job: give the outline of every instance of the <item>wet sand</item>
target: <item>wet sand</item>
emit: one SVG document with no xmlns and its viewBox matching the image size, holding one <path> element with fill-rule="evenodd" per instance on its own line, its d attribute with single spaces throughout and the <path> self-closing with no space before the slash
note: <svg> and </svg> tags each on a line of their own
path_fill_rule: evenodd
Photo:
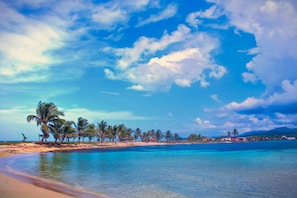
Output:
<svg viewBox="0 0 297 198">
<path fill-rule="evenodd" d="M 108 197 L 108 196 L 78 189 L 68 185 L 56 182 L 45 180 L 41 178 L 33 177 L 23 174 L 17 173 L 12 170 L 4 170 L 4 167 L 0 167 L 2 169 L 2 173 L 0 173 L 0 197 L 19 198 L 19 197 L 28 198 L 35 198 L 39 197 L 48 198 L 53 197 L 57 198 L 78 197 Z M 33 143 L 22 143 L 16 144 L 0 145 L 0 158 L 16 154 L 38 152 L 50 152 L 68 150 L 74 150 L 93 149 L 100 148 L 104 149 L 109 148 L 117 148 L 139 146 L 159 145 L 163 145 L 165 143 L 161 143 L 129 142 L 122 143 L 107 142 L 109 143 L 75 144 L 64 144 L 60 145 L 46 144 L 42 145 Z"/>
</svg>

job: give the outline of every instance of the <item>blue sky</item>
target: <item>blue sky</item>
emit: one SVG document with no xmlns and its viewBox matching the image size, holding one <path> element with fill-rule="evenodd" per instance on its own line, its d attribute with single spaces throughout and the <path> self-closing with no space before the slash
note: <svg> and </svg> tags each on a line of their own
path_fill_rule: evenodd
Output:
<svg viewBox="0 0 297 198">
<path fill-rule="evenodd" d="M 222 135 L 236 127 L 240 133 L 252 130 L 271 129 L 277 127 L 297 127 L 297 3 L 293 0 L 248 0 L 234 1 L 212 0 L 174 0 L 170 1 L 156 0 L 106 0 L 102 1 L 74 0 L 70 1 L 48 0 L 18 0 L 10 1 L 0 0 L 0 119 L 1 127 L 0 140 L 22 140 L 20 133 L 25 132 L 29 140 L 36 140 L 39 129 L 35 123 L 26 123 L 26 115 L 35 113 L 35 109 L 39 101 L 54 102 L 65 114 L 65 119 L 77 121 L 77 117 L 83 117 L 95 124 L 103 120 L 112 125 L 123 123 L 132 129 L 141 128 L 143 132 L 151 129 L 170 130 L 185 137 L 192 133 L 199 133 L 207 136 Z"/>
</svg>

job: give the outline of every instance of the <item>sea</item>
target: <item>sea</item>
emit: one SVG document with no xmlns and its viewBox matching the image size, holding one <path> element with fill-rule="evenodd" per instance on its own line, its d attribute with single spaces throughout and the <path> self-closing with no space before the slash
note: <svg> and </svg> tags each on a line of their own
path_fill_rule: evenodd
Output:
<svg viewBox="0 0 297 198">
<path fill-rule="evenodd" d="M 1 163 L 10 168 L 31 175 L 60 182 L 90 191 L 97 192 L 113 197 L 121 198 L 126 197 L 162 198 L 185 197 L 251 197 L 272 198 L 276 197 L 297 198 L 297 141 L 264 141 L 262 142 L 236 143 L 199 144 L 179 144 L 155 146 L 145 146 L 111 149 L 100 149 L 42 153 L 33 153 L 10 156 L 1 159 Z"/>
</svg>

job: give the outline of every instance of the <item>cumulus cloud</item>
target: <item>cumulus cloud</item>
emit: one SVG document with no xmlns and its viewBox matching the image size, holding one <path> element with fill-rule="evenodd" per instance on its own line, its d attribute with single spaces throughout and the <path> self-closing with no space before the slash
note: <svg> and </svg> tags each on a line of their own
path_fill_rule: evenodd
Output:
<svg viewBox="0 0 297 198">
<path fill-rule="evenodd" d="M 295 121 L 297 117 L 297 80 L 291 83 L 289 80 L 285 80 L 281 83 L 282 91 L 273 94 L 266 98 L 260 98 L 250 97 L 239 103 L 237 102 L 232 102 L 226 105 L 216 112 L 216 115 L 218 119 L 223 121 L 222 130 L 225 130 L 231 127 L 241 129 L 241 131 L 260 130 L 265 130 L 274 128 L 282 126 L 295 128 L 297 126 Z"/>
<path fill-rule="evenodd" d="M 223 110 L 234 111 L 241 113 L 275 113 L 296 114 L 297 112 L 297 79 L 295 82 L 291 82 L 288 80 L 284 80 L 282 83 L 282 92 L 276 93 L 275 93 L 267 98 L 263 98 L 259 99 L 252 97 L 248 98 L 242 102 L 241 103 L 233 102 L 227 105 L 223 108 Z"/>
<path fill-rule="evenodd" d="M 288 0 L 284 1 L 270 0 L 261 0 L 252 2 L 247 0 L 226 2 L 217 0 L 209 0 L 224 9 L 224 13 L 230 18 L 230 23 L 239 29 L 252 34 L 255 36 L 257 47 L 257 54 L 247 65 L 247 71 L 243 75 L 244 80 L 254 82 L 258 79 L 267 86 L 267 93 L 271 94 L 281 88 L 281 82 L 284 80 L 294 81 L 296 79 L 297 67 L 297 50 L 295 46 L 297 45 L 297 9 L 296 4 Z"/>
<path fill-rule="evenodd" d="M 210 54 L 218 45 L 217 40 L 214 39 L 203 33 L 197 34 L 190 33 L 190 29 L 184 25 L 180 25 L 177 30 L 169 34 L 165 32 L 163 36 L 159 39 L 154 38 L 142 37 L 134 43 L 133 48 L 107 49 L 106 50 L 114 51 L 119 57 L 115 71 L 111 71 L 110 69 L 105 69 L 106 76 L 111 79 L 126 80 L 132 82 L 134 85 L 128 88 L 140 91 L 148 90 L 155 91 L 168 91 L 173 83 L 181 87 L 189 87 L 196 82 L 200 82 L 201 86 L 204 87 L 209 86 L 208 79 L 212 78 L 219 79 L 228 71 L 222 66 L 215 64 Z M 160 57 L 155 56 L 155 52 L 167 50 L 173 45 L 177 45 L 182 50 L 175 50 L 175 48 L 171 48 L 171 52 Z"/>
<path fill-rule="evenodd" d="M 246 0 L 240 1 L 235 1 L 207 0 L 214 3 L 220 12 L 219 13 L 225 15 L 228 19 L 229 27 L 233 26 L 237 30 L 241 30 L 254 36 L 256 43 L 256 47 L 243 51 L 238 51 L 254 56 L 251 61 L 246 64 L 247 71 L 241 74 L 244 82 L 251 82 L 255 84 L 259 82 L 265 85 L 266 89 L 265 93 L 258 97 L 249 97 L 240 102 L 232 102 L 226 105 L 219 110 L 216 115 L 221 122 L 222 130 L 226 130 L 229 128 L 238 128 L 243 131 L 247 131 L 257 129 L 269 129 L 281 126 L 296 127 L 296 122 L 293 120 L 296 119 L 297 105 L 296 72 L 297 74 L 297 49 L 295 48 L 297 40 L 297 5 L 294 1 L 286 0 L 282 1 L 274 0 L 268 0 L 250 1 Z M 195 27 L 201 22 L 202 16 L 201 11 L 188 16 L 188 23 Z"/>
<path fill-rule="evenodd" d="M 134 41 L 133 47 L 129 48 L 128 47 L 115 49 L 116 48 L 105 48 L 105 51 L 110 52 L 114 52 L 116 56 L 120 57 L 117 61 L 117 67 L 120 69 L 125 69 L 128 67 L 132 66 L 136 62 L 140 62 L 146 60 L 145 58 L 158 51 L 164 50 L 166 48 L 170 45 L 180 42 L 189 34 L 190 30 L 189 28 L 183 25 L 180 25 L 177 30 L 169 34 L 165 32 L 162 38 L 161 39 L 151 38 L 143 36 L 139 38 L 135 43 Z"/>
</svg>

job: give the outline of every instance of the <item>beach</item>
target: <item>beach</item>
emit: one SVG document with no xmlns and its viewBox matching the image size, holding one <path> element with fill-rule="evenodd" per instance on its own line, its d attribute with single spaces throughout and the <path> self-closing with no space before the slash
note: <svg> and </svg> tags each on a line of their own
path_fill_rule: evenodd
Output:
<svg viewBox="0 0 297 198">
<path fill-rule="evenodd" d="M 43 196 L 43 198 L 53 197 L 57 198 L 78 197 L 108 197 L 108 196 L 85 191 L 62 184 L 56 183 L 49 181 L 44 180 L 40 178 L 36 178 L 24 176 L 3 170 L 2 169 L 3 173 L 0 173 L 0 197 L 7 197 L 14 198 L 20 197 L 27 198 L 31 198 Z M 6 157 L 14 154 L 31 153 L 52 152 L 56 151 L 77 150 L 92 149 L 103 148 L 101 149 L 112 148 L 130 147 L 137 146 L 160 145 L 165 144 L 155 142 L 151 143 L 139 142 L 107 142 L 105 143 L 92 143 L 88 144 L 86 143 L 60 144 L 44 144 L 28 143 L 8 144 L 0 145 L 0 158 Z M 0 167 L 3 169 L 5 167 Z"/>
</svg>

